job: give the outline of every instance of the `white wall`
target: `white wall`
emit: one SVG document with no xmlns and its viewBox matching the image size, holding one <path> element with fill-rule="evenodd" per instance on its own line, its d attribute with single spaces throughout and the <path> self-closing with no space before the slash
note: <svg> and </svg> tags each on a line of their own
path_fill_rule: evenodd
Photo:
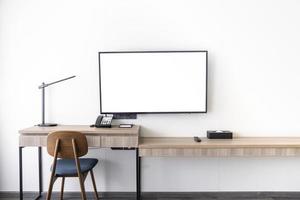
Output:
<svg viewBox="0 0 300 200">
<path fill-rule="evenodd" d="M 47 120 L 63 124 L 90 124 L 94 122 L 99 110 L 98 77 L 98 67 L 97 52 L 113 50 L 180 50 L 207 49 L 209 53 L 209 79 L 208 114 L 158 115 L 141 115 L 134 123 L 142 125 L 142 136 L 205 136 L 206 129 L 230 129 L 240 136 L 300 136 L 299 114 L 300 110 L 299 72 L 300 30 L 300 1 L 294 0 L 189 0 L 109 0 L 69 1 L 53 0 L 49 1 L 33 0 L 0 0 L 0 164 L 0 191 L 14 191 L 18 189 L 18 130 L 39 123 L 41 110 L 39 84 L 43 81 L 48 82 L 75 74 L 76 78 L 47 89 Z M 263 191 L 270 190 L 291 191 L 300 189 L 300 160 L 296 158 L 146 158 L 142 162 L 143 176 L 143 191 Z M 90 150 L 89 156 L 96 157 L 102 160 L 96 169 L 97 184 L 100 191 L 135 191 L 135 158 L 133 152 L 127 152 Z M 27 147 L 24 151 L 25 190 L 33 190 L 37 188 L 37 166 L 36 151 Z M 48 185 L 50 157 L 44 152 L 44 185 Z M 75 190 L 79 189 L 77 180 L 67 180 L 67 190 Z M 88 180 L 88 187 L 90 191 L 90 180 Z"/>
</svg>

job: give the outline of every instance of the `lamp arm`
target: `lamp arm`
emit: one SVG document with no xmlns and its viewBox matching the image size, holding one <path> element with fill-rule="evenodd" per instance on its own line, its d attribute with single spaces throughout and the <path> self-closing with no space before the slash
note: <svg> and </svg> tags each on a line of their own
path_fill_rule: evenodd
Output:
<svg viewBox="0 0 300 200">
<path fill-rule="evenodd" d="M 41 89 L 45 88 L 53 84 L 54 84 L 70 79 L 76 77 L 75 75 L 73 76 L 71 76 L 60 80 L 49 83 L 48 84 L 42 83 L 43 84 L 38 87 L 40 89 Z"/>
</svg>

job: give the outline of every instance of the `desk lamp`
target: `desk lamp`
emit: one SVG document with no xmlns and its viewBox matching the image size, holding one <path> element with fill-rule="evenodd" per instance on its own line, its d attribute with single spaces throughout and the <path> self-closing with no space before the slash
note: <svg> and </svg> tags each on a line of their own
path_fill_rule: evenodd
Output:
<svg viewBox="0 0 300 200">
<path fill-rule="evenodd" d="M 37 125 L 41 127 L 57 126 L 57 124 L 55 123 L 45 123 L 45 88 L 49 86 L 66 80 L 76 77 L 77 76 L 70 76 L 72 77 L 65 78 L 60 80 L 45 84 L 44 81 L 38 88 L 42 90 L 42 123 L 40 124 Z"/>
</svg>

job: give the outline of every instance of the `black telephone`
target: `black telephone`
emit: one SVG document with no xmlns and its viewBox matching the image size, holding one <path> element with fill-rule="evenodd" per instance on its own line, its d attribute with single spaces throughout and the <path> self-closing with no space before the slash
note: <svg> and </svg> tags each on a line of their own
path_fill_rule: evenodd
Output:
<svg viewBox="0 0 300 200">
<path fill-rule="evenodd" d="M 97 118 L 94 126 L 97 128 L 111 128 L 111 124 L 112 122 L 113 116 L 109 116 L 99 115 Z"/>
</svg>

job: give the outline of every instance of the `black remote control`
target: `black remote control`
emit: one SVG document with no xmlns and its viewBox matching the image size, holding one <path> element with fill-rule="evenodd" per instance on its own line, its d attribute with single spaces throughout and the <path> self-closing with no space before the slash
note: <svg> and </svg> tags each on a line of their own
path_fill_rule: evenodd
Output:
<svg viewBox="0 0 300 200">
<path fill-rule="evenodd" d="M 194 141 L 197 142 L 201 142 L 201 140 L 198 136 L 194 136 Z"/>
</svg>

